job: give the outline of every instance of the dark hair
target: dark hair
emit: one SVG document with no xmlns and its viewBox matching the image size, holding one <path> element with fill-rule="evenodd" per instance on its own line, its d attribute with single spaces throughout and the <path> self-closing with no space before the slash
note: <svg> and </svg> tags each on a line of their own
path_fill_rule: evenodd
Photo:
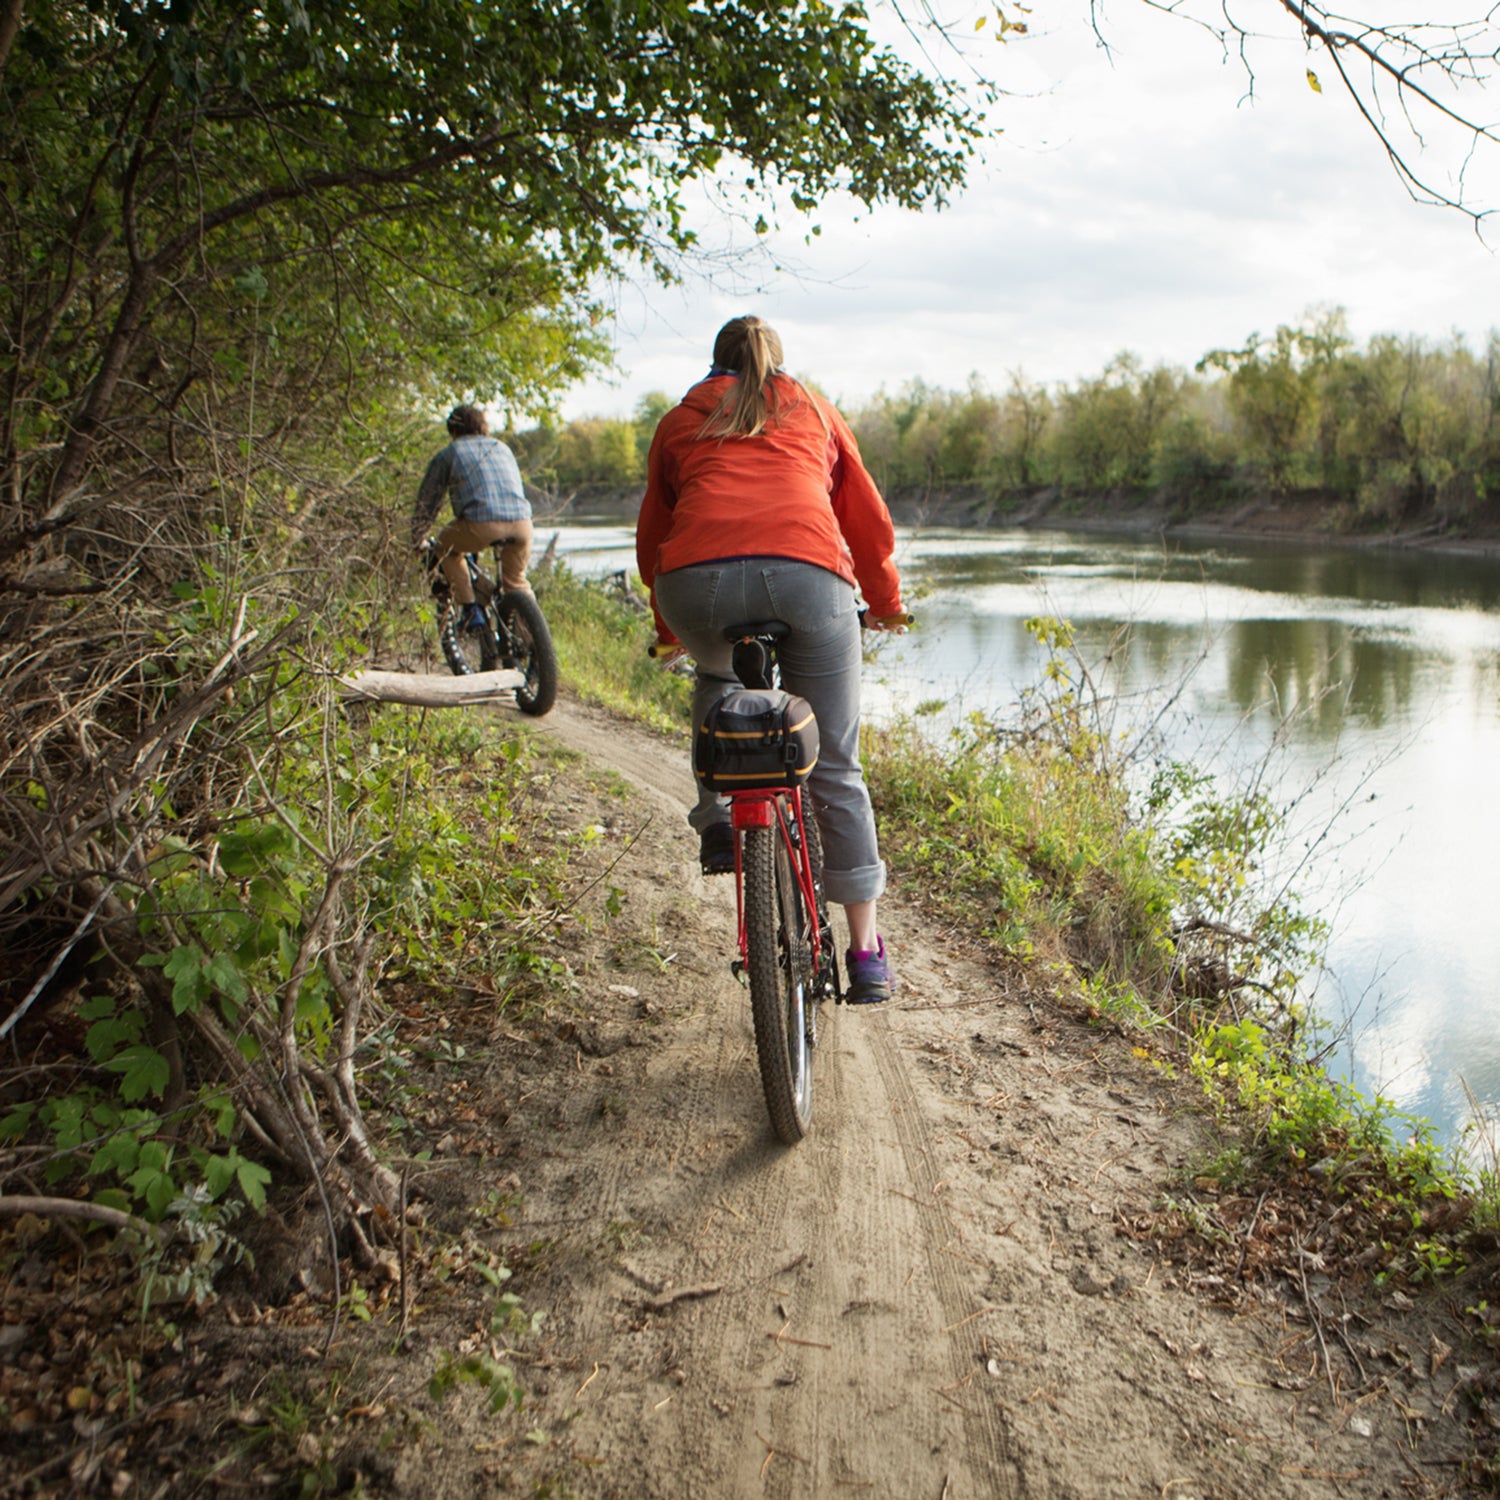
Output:
<svg viewBox="0 0 1500 1500">
<path fill-rule="evenodd" d="M 454 437 L 470 435 L 487 435 L 489 431 L 488 421 L 483 408 L 468 404 L 462 404 L 455 407 L 449 415 L 446 424 L 449 434 Z"/>
</svg>

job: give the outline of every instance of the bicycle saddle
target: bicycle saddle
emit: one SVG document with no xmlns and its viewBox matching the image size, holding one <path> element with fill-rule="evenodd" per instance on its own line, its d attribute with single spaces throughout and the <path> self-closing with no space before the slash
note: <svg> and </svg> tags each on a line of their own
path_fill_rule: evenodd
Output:
<svg viewBox="0 0 1500 1500">
<path fill-rule="evenodd" d="M 732 665 L 735 674 L 747 688 L 771 689 L 772 645 L 790 633 L 790 627 L 779 620 L 757 622 L 748 622 L 727 627 L 723 631 L 724 638 L 733 642 Z"/>
</svg>

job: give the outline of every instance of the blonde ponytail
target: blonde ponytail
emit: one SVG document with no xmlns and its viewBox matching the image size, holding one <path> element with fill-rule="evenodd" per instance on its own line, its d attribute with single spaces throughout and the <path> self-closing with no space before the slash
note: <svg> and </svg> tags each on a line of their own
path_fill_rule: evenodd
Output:
<svg viewBox="0 0 1500 1500">
<path fill-rule="evenodd" d="M 760 434 L 774 414 L 775 392 L 772 382 L 783 361 L 782 343 L 775 330 L 756 316 L 743 316 L 732 319 L 720 329 L 713 347 L 713 369 L 734 374 L 738 377 L 698 433 L 700 438 L 748 437 Z"/>
</svg>

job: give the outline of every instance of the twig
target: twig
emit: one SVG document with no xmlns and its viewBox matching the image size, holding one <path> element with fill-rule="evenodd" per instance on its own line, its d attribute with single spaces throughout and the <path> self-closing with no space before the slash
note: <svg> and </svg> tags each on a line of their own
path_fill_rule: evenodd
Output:
<svg viewBox="0 0 1500 1500">
<path fill-rule="evenodd" d="M 1298 1267 L 1302 1298 L 1319 1343 L 1334 1409 L 1339 1411 L 1340 1407 L 1335 1378 L 1321 1326 L 1321 1317 L 1310 1296 L 1306 1279 L 1303 1247 L 1297 1245 L 1298 1257 Z"/>
<path fill-rule="evenodd" d="M 787 1457 L 805 1465 L 809 1464 L 809 1460 L 788 1450 L 779 1449 L 756 1430 L 756 1435 L 765 1445 L 768 1451 L 760 1469 L 760 1476 L 763 1477 L 772 1459 L 777 1456 Z"/>
<path fill-rule="evenodd" d="M 1261 1211 L 1269 1192 L 1268 1188 L 1261 1195 L 1242 1241 L 1240 1252 L 1235 1272 L 1235 1278 L 1240 1280 L 1248 1252 L 1249 1245 L 1253 1237 Z"/>
<path fill-rule="evenodd" d="M 56 954 L 44 973 L 40 976 L 22 1001 L 0 1026 L 0 1039 L 4 1038 L 14 1028 L 43 992 L 69 954 L 86 933 L 114 888 L 113 882 L 105 886 L 67 942 Z"/>
<path fill-rule="evenodd" d="M 832 1351 L 833 1346 L 829 1344 L 785 1336 L 785 1329 L 791 1325 L 789 1319 L 777 1333 L 765 1335 L 779 1345 L 788 1344 Z"/>
<path fill-rule="evenodd" d="M 663 1311 L 681 1301 L 702 1299 L 720 1293 L 723 1289 L 722 1284 L 700 1284 L 679 1289 L 666 1291 L 658 1296 L 644 1300 L 642 1304 L 647 1310 L 655 1312 Z"/>
<path fill-rule="evenodd" d="M 655 817 L 653 813 L 648 815 L 645 821 L 605 869 L 586 885 L 564 906 L 558 909 L 556 915 L 560 917 L 575 910 L 594 887 L 609 876 L 613 871 L 626 857 L 651 825 Z"/>
<path fill-rule="evenodd" d="M 942 1328 L 941 1332 L 946 1333 L 954 1331 L 996 1309 L 985 1307 L 979 1309 L 958 1321 Z"/>
<path fill-rule="evenodd" d="M 407 1238 L 407 1206 L 409 1163 L 404 1163 L 401 1172 L 398 1206 L 398 1253 L 399 1259 L 401 1315 L 398 1330 L 398 1344 L 404 1342 L 408 1331 L 409 1316 Z"/>
</svg>

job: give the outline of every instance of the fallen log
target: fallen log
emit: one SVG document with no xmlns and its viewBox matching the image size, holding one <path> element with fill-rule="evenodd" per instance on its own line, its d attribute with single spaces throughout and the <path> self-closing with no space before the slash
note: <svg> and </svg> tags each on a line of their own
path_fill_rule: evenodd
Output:
<svg viewBox="0 0 1500 1500">
<path fill-rule="evenodd" d="M 346 675 L 339 679 L 340 695 L 347 700 L 400 703 L 416 706 L 440 708 L 488 702 L 509 697 L 525 680 L 524 674 L 514 669 L 500 669 L 463 676 L 403 673 L 370 669 Z"/>
</svg>

